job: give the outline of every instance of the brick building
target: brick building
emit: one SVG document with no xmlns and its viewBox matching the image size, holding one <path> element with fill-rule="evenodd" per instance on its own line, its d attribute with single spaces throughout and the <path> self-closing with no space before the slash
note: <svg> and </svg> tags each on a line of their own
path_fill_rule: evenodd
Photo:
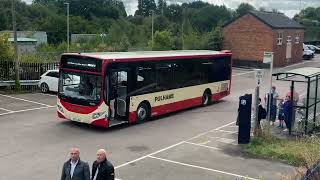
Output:
<svg viewBox="0 0 320 180">
<path fill-rule="evenodd" d="M 224 25 L 223 30 L 224 41 L 223 44 L 223 48 L 232 51 L 234 65 L 266 67 L 267 65 L 263 64 L 263 59 L 264 51 L 269 51 L 274 52 L 274 66 L 277 67 L 302 62 L 304 33 L 304 27 L 295 21 L 281 13 L 264 12 L 256 11 L 252 11 L 244 15 L 238 17 Z"/>
</svg>

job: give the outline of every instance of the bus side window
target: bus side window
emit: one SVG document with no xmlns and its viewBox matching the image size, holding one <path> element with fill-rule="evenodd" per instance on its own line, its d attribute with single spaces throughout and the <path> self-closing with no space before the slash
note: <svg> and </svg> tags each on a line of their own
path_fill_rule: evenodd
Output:
<svg viewBox="0 0 320 180">
<path fill-rule="evenodd" d="M 156 78 L 157 88 L 155 88 L 159 91 L 162 91 L 172 89 L 174 88 L 175 84 L 173 77 L 173 65 L 169 63 L 161 63 L 163 64 L 158 64 L 156 67 Z"/>
<path fill-rule="evenodd" d="M 155 83 L 155 74 L 154 69 L 151 64 L 144 64 L 142 65 L 137 67 L 136 70 L 135 85 L 135 89 L 136 93 L 149 93 L 154 91 Z"/>
</svg>

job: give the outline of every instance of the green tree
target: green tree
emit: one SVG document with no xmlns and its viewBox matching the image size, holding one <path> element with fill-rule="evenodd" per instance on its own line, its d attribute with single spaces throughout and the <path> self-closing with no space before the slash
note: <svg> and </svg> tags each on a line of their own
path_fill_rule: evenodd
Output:
<svg viewBox="0 0 320 180">
<path fill-rule="evenodd" d="M 251 5 L 248 3 L 241 3 L 236 10 L 236 14 L 239 16 L 243 15 L 249 12 L 250 11 L 255 10 L 255 8 Z"/>
<path fill-rule="evenodd" d="M 10 42 L 8 41 L 9 35 L 5 33 L 1 33 L 0 36 L 0 60 L 13 60 L 13 50 Z"/>
<path fill-rule="evenodd" d="M 167 31 L 156 31 L 154 38 L 154 41 L 152 45 L 152 40 L 149 41 L 149 47 L 150 47 L 154 50 L 160 50 L 158 51 L 167 50 L 171 50 L 173 45 L 172 37 L 171 36 L 171 32 Z"/>
<path fill-rule="evenodd" d="M 232 16 L 231 12 L 224 6 L 207 5 L 207 6 L 204 7 L 200 9 L 196 12 L 194 16 L 191 16 L 190 20 L 191 22 L 199 32 L 209 32 L 221 22 L 224 23 L 230 20 L 231 20 Z"/>
<path fill-rule="evenodd" d="M 165 0 L 158 0 L 157 9 L 156 8 L 156 12 L 158 15 L 162 14 L 160 15 L 164 15 L 165 10 L 166 12 L 167 4 Z"/>
<path fill-rule="evenodd" d="M 150 16 L 152 15 L 152 11 L 155 11 L 156 9 L 156 4 L 154 0 L 138 0 L 138 8 L 135 13 L 135 15 L 145 16 L 144 17 Z"/>
<path fill-rule="evenodd" d="M 214 50 L 218 50 L 218 51 L 222 50 L 223 42 L 223 34 L 222 27 L 220 26 L 218 26 L 211 31 L 208 43 L 209 48 L 208 49 Z"/>
</svg>

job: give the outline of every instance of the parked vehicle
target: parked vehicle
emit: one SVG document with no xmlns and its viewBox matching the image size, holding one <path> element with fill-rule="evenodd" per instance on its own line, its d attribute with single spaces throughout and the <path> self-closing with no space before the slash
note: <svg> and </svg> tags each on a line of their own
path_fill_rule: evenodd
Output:
<svg viewBox="0 0 320 180">
<path fill-rule="evenodd" d="M 308 60 L 312 59 L 314 56 L 314 51 L 310 50 L 310 49 L 307 45 L 303 44 L 303 59 Z"/>
<path fill-rule="evenodd" d="M 319 54 L 320 52 L 320 47 L 318 47 L 314 45 L 306 45 L 310 50 L 314 51 L 314 52 Z"/>
<path fill-rule="evenodd" d="M 42 93 L 46 93 L 50 91 L 54 92 L 58 92 L 58 88 L 59 74 L 59 70 L 48 70 L 48 71 L 44 73 L 44 74 L 40 76 L 40 80 L 38 85 Z"/>
</svg>

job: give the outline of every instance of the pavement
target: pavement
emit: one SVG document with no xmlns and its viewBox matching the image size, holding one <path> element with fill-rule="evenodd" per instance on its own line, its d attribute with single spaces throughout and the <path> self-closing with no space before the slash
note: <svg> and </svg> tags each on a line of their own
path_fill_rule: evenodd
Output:
<svg viewBox="0 0 320 180">
<path fill-rule="evenodd" d="M 236 112 L 238 105 L 238 97 L 246 93 L 253 93 L 255 85 L 254 80 L 254 74 L 252 69 L 234 68 L 232 82 L 232 94 L 222 100 L 207 107 L 194 108 L 163 116 L 142 124 L 134 125 L 123 125 L 108 129 L 97 128 L 91 126 L 58 119 L 55 106 L 57 97 L 53 94 L 28 94 L 10 95 L 0 94 L 0 159 L 1 163 L 0 170 L 0 180 L 30 179 L 34 180 L 53 179 L 59 179 L 63 163 L 68 159 L 68 151 L 71 146 L 78 146 L 81 151 L 80 157 L 91 165 L 95 157 L 96 150 L 100 148 L 106 148 L 108 152 L 108 158 L 115 166 L 116 179 L 125 180 L 148 180 L 209 179 L 228 179 L 232 180 L 244 178 L 253 179 L 279 179 L 284 175 L 293 174 L 295 168 L 277 161 L 248 157 L 237 143 L 237 126 L 235 126 Z M 301 64 L 296 65 L 283 69 L 274 69 L 278 71 L 305 66 L 320 67 L 320 57 L 318 56 L 312 61 L 305 61 Z M 289 83 L 274 81 L 281 96 L 285 94 L 289 88 Z M 268 70 L 265 74 L 261 88 L 261 95 L 268 91 L 269 85 Z M 299 91 L 303 91 L 305 87 L 298 85 Z"/>
</svg>

